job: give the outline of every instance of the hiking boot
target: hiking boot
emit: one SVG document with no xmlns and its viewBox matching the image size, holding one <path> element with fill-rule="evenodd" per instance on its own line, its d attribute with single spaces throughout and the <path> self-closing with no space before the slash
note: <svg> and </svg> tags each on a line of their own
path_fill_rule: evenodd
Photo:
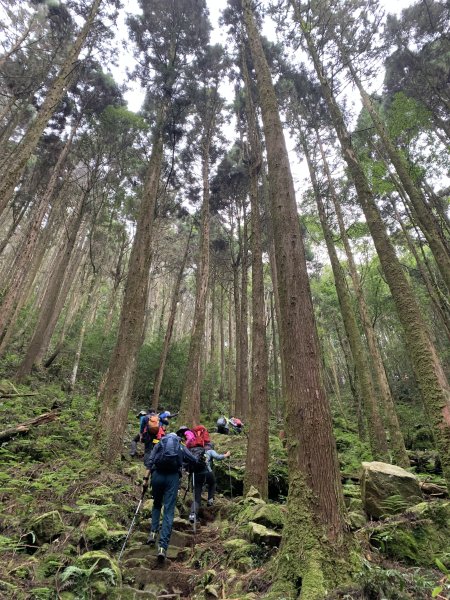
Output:
<svg viewBox="0 0 450 600">
<path fill-rule="evenodd" d="M 153 545 L 156 543 L 158 532 L 152 531 L 151 531 L 146 542 L 144 542 L 148 545 Z"/>
<path fill-rule="evenodd" d="M 196 521 L 196 517 L 195 513 L 191 513 L 189 516 L 189 521 L 190 523 L 194 523 Z"/>
<path fill-rule="evenodd" d="M 161 546 L 160 545 L 158 549 L 157 558 L 158 562 L 164 562 L 166 558 L 167 552 L 167 550 Z"/>
</svg>

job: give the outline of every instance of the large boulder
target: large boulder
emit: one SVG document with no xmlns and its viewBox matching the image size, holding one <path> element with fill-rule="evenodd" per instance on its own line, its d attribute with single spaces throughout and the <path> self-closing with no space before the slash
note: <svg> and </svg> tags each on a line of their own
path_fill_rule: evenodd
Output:
<svg viewBox="0 0 450 600">
<path fill-rule="evenodd" d="M 33 519 L 30 525 L 30 529 L 35 535 L 38 544 L 48 543 L 59 537 L 64 530 L 64 525 L 60 514 L 57 510 L 40 515 Z"/>
<path fill-rule="evenodd" d="M 361 496 L 365 512 L 370 517 L 376 519 L 403 511 L 408 507 L 423 501 L 419 480 L 411 473 L 400 467 L 382 462 L 362 462 L 363 471 L 361 478 Z"/>
</svg>

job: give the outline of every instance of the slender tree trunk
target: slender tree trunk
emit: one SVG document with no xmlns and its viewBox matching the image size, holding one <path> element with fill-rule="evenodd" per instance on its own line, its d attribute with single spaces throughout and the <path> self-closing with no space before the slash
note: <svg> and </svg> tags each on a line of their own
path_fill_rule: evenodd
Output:
<svg viewBox="0 0 450 600">
<path fill-rule="evenodd" d="M 447 484 L 450 486 L 450 388 L 435 349 L 432 343 L 411 286 L 404 273 L 393 246 L 388 236 L 363 169 L 351 144 L 351 137 L 347 129 L 340 109 L 334 98 L 328 81 L 324 73 L 318 54 L 308 30 L 307 24 L 302 21 L 299 9 L 295 0 L 291 0 L 313 61 L 332 120 L 342 147 L 343 155 L 356 188 L 359 200 L 375 245 L 386 280 L 391 291 L 404 332 L 407 346 L 416 378 L 433 432 Z"/>
<path fill-rule="evenodd" d="M 228 392 L 229 410 L 229 414 L 232 415 L 235 413 L 235 378 L 233 378 L 233 354 L 234 356 L 233 347 L 233 308 L 232 295 L 230 291 L 229 299 L 228 332 Z"/>
<path fill-rule="evenodd" d="M 225 378 L 225 346 L 224 323 L 224 289 L 222 285 L 220 287 L 220 303 L 219 326 L 220 348 L 220 375 L 219 396 L 219 400 L 222 405 L 224 400 Z"/>
<path fill-rule="evenodd" d="M 167 326 L 162 350 L 158 370 L 155 379 L 154 391 L 152 401 L 152 407 L 155 411 L 158 409 L 161 386 L 163 379 L 166 361 L 172 337 L 174 325 L 180 293 L 181 284 L 183 279 L 183 275 L 189 251 L 189 247 L 192 234 L 192 228 L 191 226 L 185 250 L 176 279 L 173 290 L 168 322 Z"/>
<path fill-rule="evenodd" d="M 426 268 L 423 264 L 418 252 L 416 246 L 403 222 L 403 220 L 396 209 L 395 202 L 391 201 L 391 205 L 394 211 L 395 217 L 401 228 L 409 250 L 414 258 L 418 269 L 429 295 L 438 315 L 444 327 L 447 337 L 450 342 L 450 316 L 448 306 L 444 304 L 436 291 L 434 284 L 431 280 Z"/>
<path fill-rule="evenodd" d="M 370 365 L 365 346 L 362 339 L 354 312 L 353 304 L 337 254 L 334 244 L 332 233 L 329 226 L 324 205 L 321 198 L 319 185 L 316 177 L 309 150 L 303 131 L 299 125 L 299 133 L 304 154 L 306 158 L 316 201 L 320 220 L 331 264 L 341 313 L 345 329 L 350 346 L 360 388 L 360 396 L 363 400 L 367 422 L 370 446 L 375 459 L 386 462 L 388 458 L 388 448 L 386 436 L 372 379 Z"/>
<path fill-rule="evenodd" d="M 272 290 L 270 293 L 270 316 L 271 320 L 272 340 L 273 366 L 274 387 L 275 403 L 275 417 L 277 421 L 281 418 L 280 407 L 280 392 L 278 356 L 277 340 L 276 331 L 275 321 L 274 300 L 273 298 L 274 294 Z"/>
<path fill-rule="evenodd" d="M 242 71 L 246 91 L 245 104 L 246 110 L 250 158 L 249 172 L 250 184 L 251 225 L 252 311 L 252 351 L 251 355 L 252 375 L 250 403 L 245 416 L 250 416 L 244 485 L 244 494 L 253 486 L 258 489 L 263 499 L 268 499 L 269 423 L 269 405 L 267 384 L 268 368 L 268 361 L 265 320 L 264 282 L 262 250 L 262 232 L 258 183 L 262 162 L 262 153 L 256 128 L 256 115 L 252 99 L 249 75 L 246 60 L 243 55 L 242 60 Z"/>
<path fill-rule="evenodd" d="M 235 327 L 235 378 L 234 409 L 233 413 L 242 414 L 241 387 L 241 312 L 240 305 L 239 284 L 238 273 L 239 275 L 238 265 L 239 263 L 233 265 L 233 285 L 234 305 Z"/>
<path fill-rule="evenodd" d="M 241 312 L 240 323 L 240 401 L 240 413 L 236 415 L 246 421 L 249 408 L 249 385 L 248 362 L 249 347 L 248 330 L 248 232 L 246 207 L 244 199 L 243 204 L 242 248 L 241 269 L 241 292 L 240 296 L 241 300 L 240 305 Z"/>
<path fill-rule="evenodd" d="M 102 0 L 93 0 L 89 13 L 84 24 L 70 50 L 58 74 L 55 78 L 36 117 L 29 127 L 25 135 L 11 159 L 3 168 L 3 176 L 0 182 L 0 214 L 2 213 L 13 194 L 15 188 L 18 183 L 27 162 L 34 151 L 41 136 L 47 125 L 50 118 L 62 99 L 63 95 L 73 79 L 73 74 L 76 69 L 79 55 L 96 17 Z"/>
<path fill-rule="evenodd" d="M 166 107 L 162 107 L 154 133 L 152 151 L 147 171 L 132 249 L 130 254 L 128 274 L 125 287 L 118 334 L 115 346 L 111 356 L 107 375 L 101 395 L 101 422 L 107 422 L 114 425 L 106 429 L 101 450 L 106 463 L 111 463 L 120 453 L 130 405 L 138 354 L 142 341 L 148 292 L 153 224 L 163 157 L 163 135 Z"/>
<path fill-rule="evenodd" d="M 281 316 L 281 344 L 286 376 L 286 423 L 289 481 L 288 508 L 278 566 L 272 596 L 279 592 L 298 595 L 298 581 L 302 582 L 302 593 L 311 600 L 322 600 L 328 586 L 324 570 L 325 554 L 338 551 L 343 539 L 343 498 L 330 410 L 323 386 L 319 348 L 302 238 L 299 225 L 293 182 L 278 107 L 277 99 L 249 0 L 243 0 L 244 20 L 256 73 L 267 152 L 271 207 L 271 217 L 273 222 Z M 296 561 L 291 558 L 300 555 L 303 559 Z M 322 542 L 324 533 L 327 544 Z"/>
<path fill-rule="evenodd" d="M 361 283 L 348 238 L 342 213 L 327 160 L 319 133 L 316 131 L 317 142 L 320 150 L 323 164 L 329 187 L 330 193 L 338 223 L 340 236 L 343 243 L 347 258 L 350 274 L 357 299 L 361 321 L 365 333 L 376 383 L 380 396 L 382 409 L 390 436 L 390 443 L 395 463 L 402 467 L 406 468 L 410 466 L 409 458 L 406 451 L 403 435 L 399 423 L 395 407 L 375 333 L 369 314 Z"/>
<path fill-rule="evenodd" d="M 48 342 L 55 325 L 55 314 L 59 313 L 68 291 L 68 287 L 63 286 L 65 277 L 82 221 L 89 191 L 87 191 L 81 200 L 72 219 L 67 236 L 67 240 L 62 254 L 58 259 L 57 263 L 51 274 L 42 304 L 39 310 L 39 317 L 31 340 L 24 358 L 16 373 L 16 380 L 21 381 L 31 372 L 32 368 L 42 357 L 42 351 Z M 71 285 L 69 281 L 66 286 Z M 67 273 L 69 276 L 74 274 Z"/>
<path fill-rule="evenodd" d="M 34 255 L 37 247 L 43 219 L 49 208 L 50 202 L 53 196 L 61 170 L 69 152 L 78 123 L 74 123 L 68 138 L 59 156 L 54 168 L 46 189 L 42 196 L 39 200 L 27 230 L 25 238 L 19 251 L 14 261 L 12 278 L 5 292 L 1 301 L 0 322 L 0 344 L 6 332 L 16 309 L 26 288 L 26 279 Z"/>
<path fill-rule="evenodd" d="M 346 62 L 361 96 L 364 107 L 369 113 L 391 161 L 394 166 L 404 188 L 409 197 L 415 213 L 435 259 L 437 265 L 449 293 L 450 291 L 450 255 L 432 214 L 428 207 L 424 196 L 420 188 L 416 186 L 409 173 L 410 168 L 405 157 L 396 149 L 382 120 L 369 95 L 365 90 L 351 62 Z"/>
<path fill-rule="evenodd" d="M 202 175 L 203 189 L 200 246 L 199 259 L 196 280 L 196 300 L 186 373 L 183 388 L 179 414 L 180 422 L 193 425 L 199 424 L 200 416 L 201 355 L 205 332 L 205 323 L 206 305 L 208 294 L 210 254 L 209 249 L 210 240 L 209 185 L 209 152 L 211 141 L 212 127 L 204 136 L 202 152 Z"/>
</svg>

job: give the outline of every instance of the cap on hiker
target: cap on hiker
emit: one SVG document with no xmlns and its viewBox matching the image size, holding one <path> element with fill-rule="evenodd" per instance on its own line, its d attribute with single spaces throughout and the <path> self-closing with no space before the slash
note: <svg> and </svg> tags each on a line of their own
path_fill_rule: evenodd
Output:
<svg viewBox="0 0 450 600">
<path fill-rule="evenodd" d="M 138 418 L 142 416 L 146 416 L 147 415 L 147 411 L 143 410 L 141 410 L 137 415 Z"/>
<path fill-rule="evenodd" d="M 180 437 L 187 431 L 190 429 L 186 426 L 182 426 L 177 430 L 176 435 Z"/>
</svg>

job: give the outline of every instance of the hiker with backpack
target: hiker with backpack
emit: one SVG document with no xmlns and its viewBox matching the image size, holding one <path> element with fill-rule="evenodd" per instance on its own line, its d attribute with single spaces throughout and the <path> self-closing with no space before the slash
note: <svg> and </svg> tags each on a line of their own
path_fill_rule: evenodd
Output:
<svg viewBox="0 0 450 600">
<path fill-rule="evenodd" d="M 231 427 L 231 432 L 236 434 L 240 434 L 241 433 L 243 428 L 243 424 L 241 420 L 238 418 L 232 416 L 228 421 L 228 422 Z"/>
<path fill-rule="evenodd" d="M 130 451 L 129 453 L 131 457 L 136 456 L 137 452 L 137 443 L 142 441 L 142 432 L 144 428 L 148 416 L 155 414 L 155 411 L 150 410 L 144 411 L 146 410 L 142 410 L 136 415 L 139 420 L 139 432 L 132 440 L 130 446 Z"/>
<path fill-rule="evenodd" d="M 174 432 L 165 435 L 153 449 L 144 459 L 144 463 L 148 471 L 144 477 L 143 494 L 147 491 L 150 473 L 153 498 L 153 504 L 151 522 L 151 529 L 147 543 L 151 545 L 156 544 L 159 530 L 160 532 L 157 558 L 161 563 L 165 560 L 172 530 L 176 501 L 180 483 L 183 464 L 187 465 L 191 469 L 199 466 L 199 461 L 187 448 L 182 445 L 179 437 Z M 161 511 L 164 506 L 162 525 L 160 530 Z"/>
<path fill-rule="evenodd" d="M 220 461 L 230 457 L 231 453 L 230 450 L 223 454 L 217 453 L 214 448 L 214 444 L 211 442 L 209 445 L 205 446 L 205 457 L 206 467 L 208 472 L 205 478 L 205 482 L 207 486 L 208 497 L 207 500 L 207 506 L 209 507 L 214 504 L 214 500 L 216 488 L 216 479 L 213 468 L 213 460 L 218 460 Z M 201 491 L 200 493 L 200 500 L 201 498 Z"/>
<path fill-rule="evenodd" d="M 155 411 L 151 410 L 141 421 L 140 426 L 140 441 L 144 443 L 144 465 L 146 461 L 146 457 L 148 457 L 152 451 L 154 447 L 166 434 L 165 430 L 160 423 L 160 417 Z"/>
<path fill-rule="evenodd" d="M 229 431 L 228 422 L 225 416 L 221 416 L 217 421 L 216 423 L 217 427 L 217 433 L 229 435 Z"/>
</svg>

